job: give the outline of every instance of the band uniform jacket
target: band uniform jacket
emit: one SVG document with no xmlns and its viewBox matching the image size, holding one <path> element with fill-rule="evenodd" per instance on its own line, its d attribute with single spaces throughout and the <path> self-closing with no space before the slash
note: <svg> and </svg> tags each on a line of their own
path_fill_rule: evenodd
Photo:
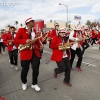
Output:
<svg viewBox="0 0 100 100">
<path fill-rule="evenodd" d="M 30 39 L 30 34 L 29 34 L 27 29 L 23 28 L 20 28 L 18 31 L 14 40 L 15 43 L 19 45 L 22 44 L 26 44 L 26 40 L 29 39 Z M 33 49 L 28 49 L 20 51 L 20 59 L 23 60 L 30 60 L 32 57 L 33 53 Z M 37 57 L 41 58 L 40 49 L 40 47 L 41 45 L 39 40 L 38 40 L 33 43 L 34 51 L 37 56 Z M 35 34 L 36 36 L 36 31 Z"/>
<path fill-rule="evenodd" d="M 62 42 L 62 41 L 61 37 L 58 36 L 54 36 L 51 42 L 50 47 L 52 50 L 51 60 L 58 62 L 62 60 L 63 56 L 63 50 L 59 50 L 58 48 L 59 46 Z M 66 50 L 66 55 L 67 53 L 68 58 L 70 58 L 70 50 Z"/>
<path fill-rule="evenodd" d="M 8 39 L 9 40 L 14 40 L 14 36 L 13 38 L 10 32 L 9 32 L 7 33 L 6 34 L 3 39 L 4 41 L 4 45 L 7 45 L 8 51 L 12 51 L 14 45 L 15 45 L 16 48 L 18 48 L 18 45 L 14 43 L 16 42 L 13 42 L 13 45 L 9 45 Z M 15 34 L 15 33 L 14 32 L 14 34 Z"/>
</svg>

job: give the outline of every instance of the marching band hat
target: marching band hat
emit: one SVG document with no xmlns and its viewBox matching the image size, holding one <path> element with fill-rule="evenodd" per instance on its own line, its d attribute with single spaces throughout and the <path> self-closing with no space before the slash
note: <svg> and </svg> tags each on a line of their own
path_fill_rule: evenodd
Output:
<svg viewBox="0 0 100 100">
<path fill-rule="evenodd" d="M 55 27 L 60 25 L 57 23 L 54 24 Z"/>
<path fill-rule="evenodd" d="M 59 33 L 66 33 L 66 32 L 65 28 L 60 28 L 58 32 Z"/>
<path fill-rule="evenodd" d="M 26 24 L 31 21 L 34 21 L 32 17 L 29 18 L 28 17 L 25 21 L 25 25 Z"/>
<path fill-rule="evenodd" d="M 82 29 L 80 28 L 74 28 L 75 31 L 80 31 Z"/>
<path fill-rule="evenodd" d="M 11 28 L 15 29 L 17 29 L 13 26 L 10 26 L 9 29 L 13 29 Z"/>
<path fill-rule="evenodd" d="M 6 32 L 9 31 L 9 27 L 6 27 L 5 30 Z"/>
<path fill-rule="evenodd" d="M 88 27 L 85 27 L 84 30 L 88 30 Z"/>
</svg>

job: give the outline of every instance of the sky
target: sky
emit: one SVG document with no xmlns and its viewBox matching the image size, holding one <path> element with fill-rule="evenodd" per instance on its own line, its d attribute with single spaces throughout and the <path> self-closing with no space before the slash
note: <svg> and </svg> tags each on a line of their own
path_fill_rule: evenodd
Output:
<svg viewBox="0 0 100 100">
<path fill-rule="evenodd" d="M 25 1 L 19 0 L 0 0 L 0 29 L 4 28 L 8 25 L 14 25 L 15 21 L 17 21 L 19 22 L 19 26 L 18 24 L 19 27 L 21 23 L 22 24 L 24 25 L 25 20 L 30 17 L 31 17 L 36 20 L 38 19 L 42 19 L 46 22 L 50 22 L 50 20 L 57 21 L 62 21 L 66 22 L 67 20 L 67 8 L 68 6 L 68 22 L 69 20 L 71 25 L 72 24 L 79 22 L 77 21 L 75 21 L 74 18 L 75 14 L 77 16 L 81 16 L 81 23 L 84 24 L 85 24 L 87 20 L 95 21 L 100 19 L 100 0 L 23 0 Z M 59 5 L 59 3 L 64 4 L 64 5 Z M 64 6 L 65 4 L 66 6 Z"/>
</svg>

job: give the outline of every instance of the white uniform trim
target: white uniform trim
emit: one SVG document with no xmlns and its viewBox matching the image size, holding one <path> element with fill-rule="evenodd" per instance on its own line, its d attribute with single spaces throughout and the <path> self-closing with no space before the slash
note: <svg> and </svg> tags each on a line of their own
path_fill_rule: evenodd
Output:
<svg viewBox="0 0 100 100">
<path fill-rule="evenodd" d="M 75 39 L 74 35 L 74 31 L 71 31 L 70 35 L 69 36 L 69 40 L 75 41 L 79 39 L 76 37 Z M 71 48 L 74 50 L 76 50 L 77 46 L 78 48 L 78 43 L 74 43 L 76 44 L 73 44 Z"/>
</svg>

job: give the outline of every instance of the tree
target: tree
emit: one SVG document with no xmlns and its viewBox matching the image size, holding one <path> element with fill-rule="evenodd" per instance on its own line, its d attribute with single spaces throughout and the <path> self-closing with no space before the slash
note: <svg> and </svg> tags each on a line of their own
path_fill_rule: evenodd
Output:
<svg viewBox="0 0 100 100">
<path fill-rule="evenodd" d="M 16 28 L 17 30 L 18 21 L 15 21 Z"/>
<path fill-rule="evenodd" d="M 52 20 L 49 21 L 52 23 Z"/>
<path fill-rule="evenodd" d="M 20 24 L 21 28 L 23 25 L 24 24 Z"/>
<path fill-rule="evenodd" d="M 12 25 L 8 24 L 7 27 L 10 27 Z"/>
<path fill-rule="evenodd" d="M 89 20 L 87 20 L 86 24 L 87 26 L 91 26 L 92 22 Z"/>
<path fill-rule="evenodd" d="M 1 32 L 4 32 L 5 30 L 6 29 L 1 29 Z"/>
</svg>

